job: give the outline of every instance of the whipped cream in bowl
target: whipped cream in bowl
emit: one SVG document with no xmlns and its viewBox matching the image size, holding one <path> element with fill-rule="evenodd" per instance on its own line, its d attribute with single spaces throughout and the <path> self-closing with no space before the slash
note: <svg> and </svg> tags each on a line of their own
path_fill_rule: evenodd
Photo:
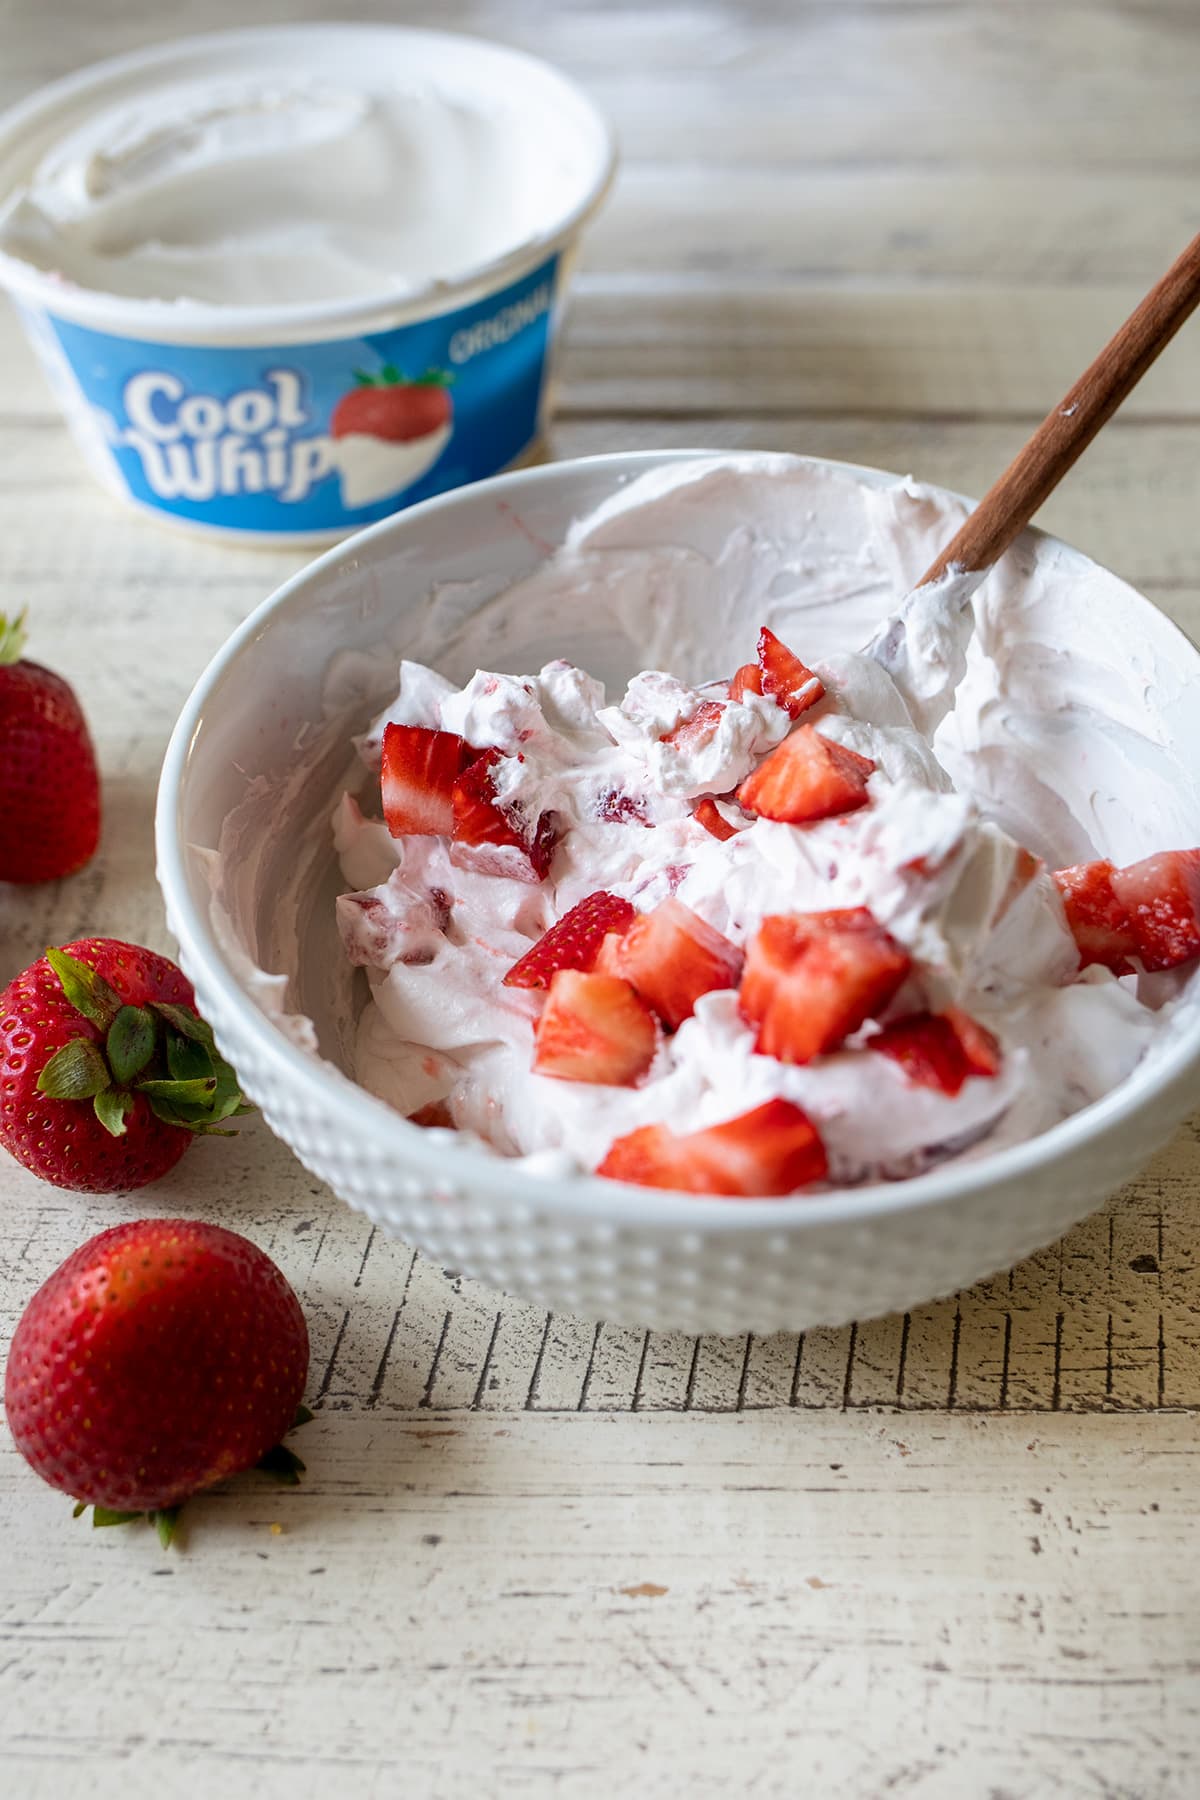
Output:
<svg viewBox="0 0 1200 1800">
<path fill-rule="evenodd" d="M 45 89 L 0 118 L 0 272 L 92 467 L 117 493 L 196 527 L 313 542 L 356 527 L 427 494 L 515 463 L 535 442 L 543 421 L 548 358 L 579 233 L 608 190 L 615 156 L 607 125 L 583 93 L 548 64 L 481 40 L 392 26 L 302 25 L 213 34 L 116 58 Z M 375 408 L 342 429 L 338 408 L 357 383 L 376 388 Z M 428 406 L 428 386 L 442 389 L 443 407 Z"/>
<path fill-rule="evenodd" d="M 791 1328 L 915 1304 L 1044 1244 L 1140 1167 L 1193 1103 L 1200 1056 L 1200 991 L 1191 966 L 1082 967 L 1055 869 L 1100 861 L 1119 870 L 1200 842 L 1197 651 L 1146 601 L 1067 546 L 1028 532 L 981 588 L 952 708 L 927 737 L 895 682 L 860 650 L 964 513 L 955 497 L 878 473 L 788 457 L 658 455 L 549 466 L 431 503 L 306 571 L 235 638 L 189 702 L 164 770 L 158 827 L 163 888 L 188 971 L 270 1122 L 354 1204 L 458 1267 L 552 1305 L 635 1323 L 715 1330 Z M 550 1000 L 503 977 L 581 900 L 607 893 L 644 919 L 694 919 L 739 965 L 695 994 L 682 1018 L 655 999 L 643 1063 L 631 1080 L 575 1080 L 532 1066 Z M 899 958 L 891 992 L 815 1055 L 770 1035 L 746 988 L 758 938 L 779 915 L 841 919 L 866 913 Z M 552 819 L 542 877 L 428 825 L 393 836 L 379 813 L 378 763 L 388 727 L 464 744 L 485 762 L 467 786 L 521 817 Z M 611 1161 L 613 1146 L 665 1125 L 677 1142 L 780 1105 L 816 1128 L 825 1162 L 802 1181 L 683 1194 Z M 865 782 L 869 802 L 794 823 L 749 804 L 747 786 L 808 732 Z M 915 1079 L 900 1026 L 929 1017 L 967 1019 L 986 1047 L 952 1088 Z M 729 677 L 753 662 L 759 629 L 796 653 L 825 690 L 792 713 Z M 269 722 L 252 718 L 266 665 L 291 670 Z M 610 987 L 655 984 L 617 951 Z M 716 835 L 696 818 L 707 800 L 721 823 Z"/>
</svg>

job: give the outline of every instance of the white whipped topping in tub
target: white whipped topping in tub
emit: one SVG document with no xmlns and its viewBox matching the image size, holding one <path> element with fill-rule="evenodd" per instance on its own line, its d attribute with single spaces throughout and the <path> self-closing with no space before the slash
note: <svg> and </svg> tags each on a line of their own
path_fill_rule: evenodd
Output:
<svg viewBox="0 0 1200 1800">
<path fill-rule="evenodd" d="M 467 39 L 457 54 L 436 36 L 319 28 L 199 41 L 191 58 L 151 64 L 134 77 L 115 77 L 63 104 L 59 135 L 42 126 L 37 159 L 0 201 L 0 249 L 82 288 L 132 299 L 220 306 L 320 303 L 372 296 L 402 298 L 456 280 L 549 235 L 572 211 L 593 180 L 598 151 L 553 73 Z M 364 501 L 384 482 L 384 472 L 364 464 L 354 475 Z"/>
</svg>

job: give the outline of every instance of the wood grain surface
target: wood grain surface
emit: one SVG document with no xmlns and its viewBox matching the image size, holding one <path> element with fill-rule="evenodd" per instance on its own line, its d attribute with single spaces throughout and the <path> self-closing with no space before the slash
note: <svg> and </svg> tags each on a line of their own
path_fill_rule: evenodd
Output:
<svg viewBox="0 0 1200 1800">
<path fill-rule="evenodd" d="M 303 1296 L 314 1347 L 304 1488 L 281 1494 L 247 1477 L 190 1508 L 184 1554 L 163 1559 L 147 1532 L 89 1533 L 0 1440 L 0 1789 L 20 1800 L 79 1795 L 734 1795 L 1191 1797 L 1199 1748 L 1195 1408 L 1200 1406 L 1200 1128 L 1194 1120 L 1138 1183 L 1055 1247 L 956 1298 L 843 1330 L 734 1341 L 639 1333 L 545 1315 L 432 1266 L 349 1212 L 253 1120 L 234 1144 L 200 1144 L 162 1185 L 126 1200 L 84 1202 L 0 1165 L 0 1339 L 53 1266 L 88 1233 L 137 1212 L 219 1217 L 269 1249 Z M 879 464 L 979 495 L 1200 222 L 1195 92 L 1200 10 L 1171 0 L 741 0 L 359 2 L 354 12 L 486 34 L 551 57 L 581 78 L 616 120 L 625 159 L 616 195 L 588 241 L 562 360 L 551 454 L 682 444 L 792 449 Z M 53 942 L 96 928 L 170 949 L 153 876 L 150 811 L 162 748 L 184 695 L 221 640 L 301 559 L 200 544 L 125 514 L 91 484 L 7 313 L 0 333 L 0 605 L 30 604 L 37 653 L 77 682 L 96 730 L 106 781 L 106 841 L 88 872 L 49 890 L 0 889 L 0 982 Z M 1046 506 L 1042 521 L 1119 571 L 1200 636 L 1200 330 L 1180 337 Z M 99 55 L 219 25 L 330 15 L 328 0 L 0 2 L 0 104 Z"/>
</svg>

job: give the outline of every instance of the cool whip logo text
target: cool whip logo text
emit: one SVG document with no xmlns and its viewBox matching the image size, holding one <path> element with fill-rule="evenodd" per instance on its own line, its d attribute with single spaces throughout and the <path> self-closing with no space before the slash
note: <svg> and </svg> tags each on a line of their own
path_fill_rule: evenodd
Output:
<svg viewBox="0 0 1200 1800">
<path fill-rule="evenodd" d="M 190 392 L 180 378 L 165 371 L 142 371 L 125 382 L 122 399 L 128 424 L 120 439 L 139 454 L 147 484 L 160 498 L 205 501 L 221 496 L 268 493 L 289 504 L 305 500 L 314 485 L 334 469 L 333 442 L 327 435 L 293 436 L 312 421 L 303 404 L 301 379 L 293 369 L 266 370 L 261 387 L 247 387 L 223 399 L 203 392 Z"/>
</svg>

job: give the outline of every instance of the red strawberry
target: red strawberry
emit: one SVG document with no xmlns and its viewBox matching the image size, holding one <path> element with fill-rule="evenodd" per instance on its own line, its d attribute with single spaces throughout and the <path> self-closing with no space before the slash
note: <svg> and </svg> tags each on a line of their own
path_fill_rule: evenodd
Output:
<svg viewBox="0 0 1200 1800">
<path fill-rule="evenodd" d="M 1062 897 L 1068 923 L 1084 966 L 1097 962 L 1121 976 L 1132 972 L 1126 957 L 1135 951 L 1130 918 L 1113 889 L 1114 864 L 1101 860 L 1057 871 L 1053 877 Z"/>
<path fill-rule="evenodd" d="M 20 1452 L 46 1483 L 96 1508 L 95 1524 L 114 1524 L 143 1513 L 173 1515 L 158 1521 L 165 1542 L 180 1502 L 267 1457 L 279 1473 L 302 1466 L 278 1442 L 296 1420 L 310 1359 L 306 1323 L 295 1294 L 271 1259 L 245 1238 L 216 1225 L 182 1220 L 137 1220 L 103 1232 L 75 1251 L 34 1295 L 17 1325 L 6 1370 L 5 1401 L 9 1427 Z"/>
<path fill-rule="evenodd" d="M 465 867 L 529 882 L 542 881 L 549 869 L 557 839 L 551 814 L 542 814 L 532 824 L 518 803 L 497 801 L 493 772 L 497 764 L 507 759 L 497 748 L 486 750 L 457 777 L 452 790 L 453 834 L 452 859 Z"/>
<path fill-rule="evenodd" d="M 942 1014 L 914 1013 L 887 1026 L 866 1046 L 898 1062 L 911 1082 L 956 1096 L 970 1075 L 993 1077 L 1000 1071 L 1000 1046 L 990 1032 L 958 1008 Z"/>
<path fill-rule="evenodd" d="M 823 736 L 812 726 L 799 726 L 743 781 L 737 791 L 737 800 L 746 810 L 775 821 L 803 824 L 850 812 L 868 804 L 867 779 L 876 766 L 873 761 Z"/>
<path fill-rule="evenodd" d="M 695 1002 L 708 991 L 736 986 L 743 961 L 739 949 L 680 901 L 670 897 L 648 913 L 637 915 L 612 952 L 618 972 L 635 987 L 669 1029 L 675 1029 L 693 1013 Z"/>
<path fill-rule="evenodd" d="M 794 719 L 823 698 L 826 691 L 819 678 L 796 657 L 765 625 L 760 631 L 758 643 L 758 658 L 762 677 L 761 692 L 770 696 Z"/>
<path fill-rule="evenodd" d="M 595 1172 L 600 1176 L 658 1188 L 741 1197 L 784 1195 L 827 1177 L 827 1161 L 820 1135 L 802 1110 L 784 1099 L 774 1099 L 723 1124 L 680 1136 L 662 1124 L 643 1127 L 615 1141 Z"/>
<path fill-rule="evenodd" d="M 452 793 L 457 777 L 480 754 L 456 734 L 419 726 L 390 723 L 385 727 L 382 750 L 381 787 L 384 813 L 389 832 L 395 837 L 411 834 L 450 835 L 454 822 Z"/>
<path fill-rule="evenodd" d="M 95 853 L 100 834 L 100 787 L 93 743 L 76 695 L 64 679 L 38 664 L 23 659 L 24 613 L 10 623 L 0 614 L 0 881 L 29 884 L 58 879 L 80 870 Z"/>
<path fill-rule="evenodd" d="M 586 972 L 592 969 L 606 934 L 624 932 L 635 917 L 635 910 L 629 901 L 599 890 L 581 900 L 548 930 L 509 970 L 502 980 L 504 985 L 523 988 L 547 987 L 552 976 L 562 968 Z"/>
<path fill-rule="evenodd" d="M 608 975 L 563 969 L 552 977 L 546 1005 L 536 1028 L 533 1068 L 538 1073 L 567 1080 L 625 1086 L 632 1085 L 649 1066 L 656 1050 L 657 1032 L 652 1014 L 627 981 Z"/>
<path fill-rule="evenodd" d="M 852 909 L 848 923 L 839 923 L 839 914 L 768 915 L 747 950 L 745 970 L 739 992 L 739 1007 L 744 1019 L 758 1026 L 757 1051 L 789 1063 L 804 1063 L 839 1046 L 845 1038 L 886 1005 L 907 976 L 911 960 L 901 946 L 862 909 Z"/>
<path fill-rule="evenodd" d="M 109 939 L 85 939 L 48 952 L 0 993 L 0 1143 L 26 1168 L 55 1185 L 87 1192 L 122 1192 L 158 1179 L 176 1163 L 197 1134 L 216 1131 L 224 1120 L 245 1110 L 234 1073 L 217 1053 L 210 1028 L 195 1013 L 192 986 L 172 962 L 146 949 Z"/>
<path fill-rule="evenodd" d="M 1121 975 L 1133 972 L 1127 958 L 1136 956 L 1148 972 L 1173 968 L 1200 955 L 1200 849 L 1161 852 L 1121 869 L 1106 859 L 1060 870 L 1054 874 L 1083 966 L 1097 962 Z"/>
<path fill-rule="evenodd" d="M 1001 1047 L 994 1034 L 960 1008 L 947 1008 L 943 1015 L 952 1026 L 970 1074 L 990 1078 L 999 1074 L 1002 1063 Z"/>
<path fill-rule="evenodd" d="M 393 442 L 406 442 L 432 434 L 451 422 L 453 408 L 446 384 L 450 378 L 438 370 L 430 370 L 416 382 L 407 382 L 399 371 L 387 365 L 378 376 L 356 373 L 357 387 L 340 398 L 331 414 L 330 432 L 334 439 L 357 433 Z"/>
<path fill-rule="evenodd" d="M 740 666 L 730 681 L 730 699 L 735 702 L 741 701 L 746 692 L 750 692 L 761 695 L 763 691 L 763 680 L 762 671 L 757 662 Z"/>
<path fill-rule="evenodd" d="M 1111 877 L 1113 893 L 1127 915 L 1135 952 L 1148 972 L 1173 968 L 1200 955 L 1200 849 L 1158 853 L 1117 871 Z"/>
<path fill-rule="evenodd" d="M 703 797 L 695 807 L 694 816 L 707 832 L 720 841 L 726 841 L 739 834 L 739 828 L 729 823 L 720 812 L 711 797 Z"/>
<path fill-rule="evenodd" d="M 721 701 L 703 700 L 689 717 L 661 737 L 660 742 L 683 748 L 697 748 L 708 742 L 714 735 L 724 710 L 724 705 Z"/>
<path fill-rule="evenodd" d="M 454 1118 L 445 1100 L 436 1100 L 428 1103 L 408 1116 L 408 1122 L 424 1128 L 454 1128 Z"/>
</svg>

